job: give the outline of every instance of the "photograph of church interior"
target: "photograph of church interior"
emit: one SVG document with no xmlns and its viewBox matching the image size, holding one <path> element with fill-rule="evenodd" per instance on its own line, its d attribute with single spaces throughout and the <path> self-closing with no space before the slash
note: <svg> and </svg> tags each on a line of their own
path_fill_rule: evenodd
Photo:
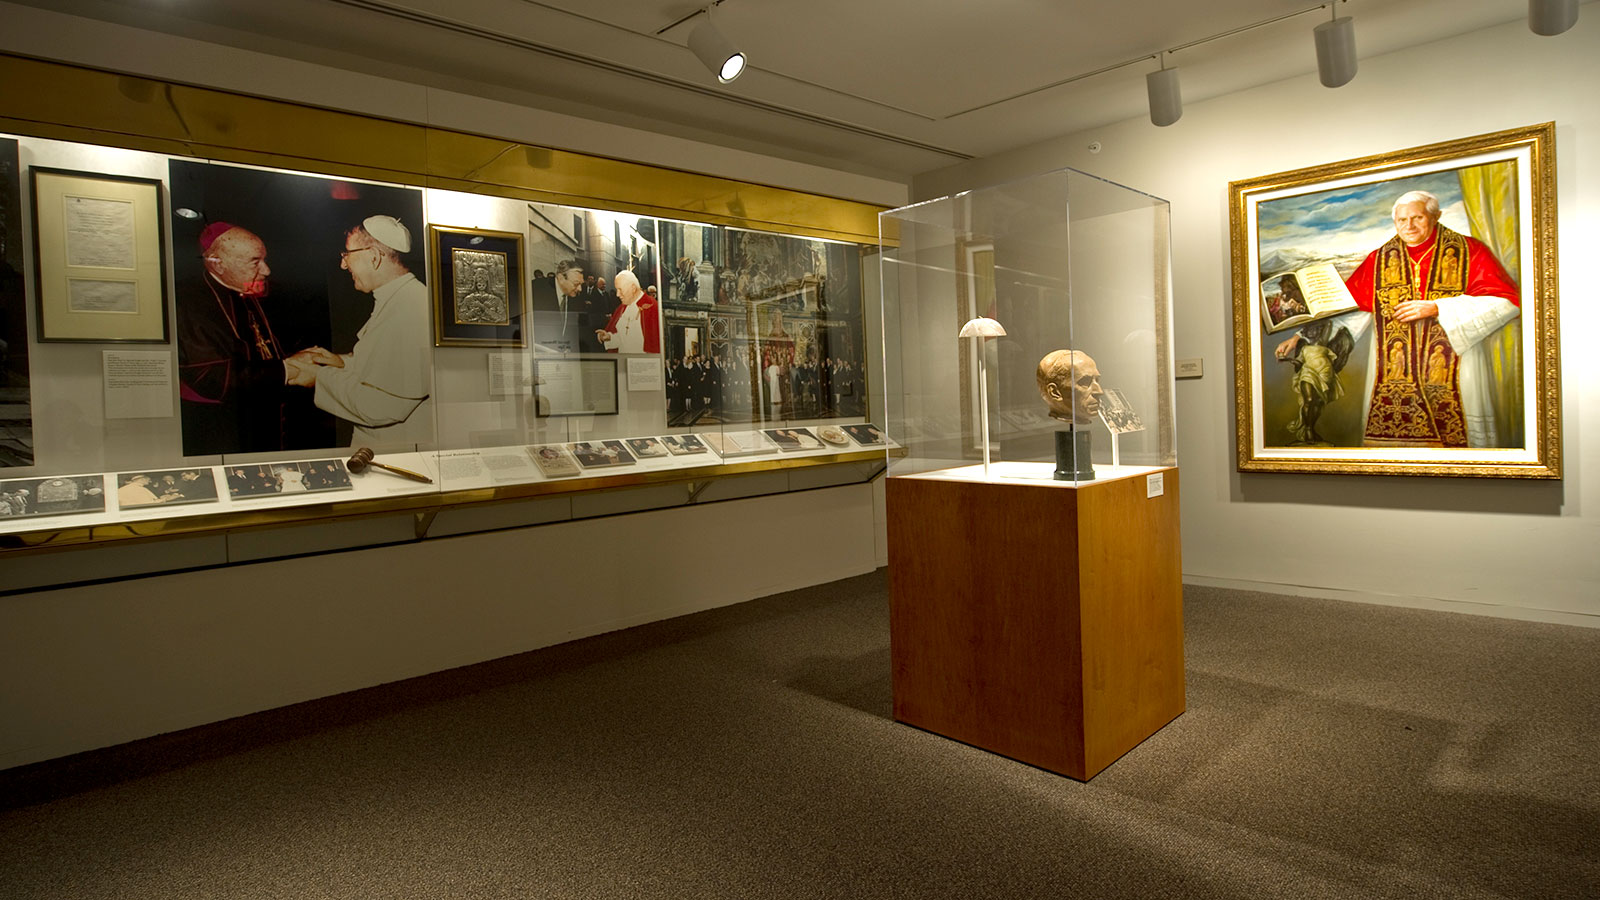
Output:
<svg viewBox="0 0 1600 900">
<path fill-rule="evenodd" d="M 125 898 L 1596 898 L 1600 889 L 1600 357 L 1583 342 L 1600 330 L 1600 130 L 1600 6 L 1583 0 L 1169 0 L 956 3 L 946 0 L 0 0 L 0 897 L 18 900 Z"/>
</svg>

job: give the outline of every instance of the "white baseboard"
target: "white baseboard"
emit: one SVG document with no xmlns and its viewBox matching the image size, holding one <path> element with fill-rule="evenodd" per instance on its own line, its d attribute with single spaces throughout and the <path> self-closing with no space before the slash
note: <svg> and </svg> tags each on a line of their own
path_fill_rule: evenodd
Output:
<svg viewBox="0 0 1600 900">
<path fill-rule="evenodd" d="M 1187 573 L 1182 577 L 1185 584 L 1253 591 L 1292 596 L 1300 596 L 1390 606 L 1423 609 L 1592 628 L 1600 628 L 1600 615 L 1419 596 L 1383 594 L 1365 591 L 1192 575 Z"/>
</svg>

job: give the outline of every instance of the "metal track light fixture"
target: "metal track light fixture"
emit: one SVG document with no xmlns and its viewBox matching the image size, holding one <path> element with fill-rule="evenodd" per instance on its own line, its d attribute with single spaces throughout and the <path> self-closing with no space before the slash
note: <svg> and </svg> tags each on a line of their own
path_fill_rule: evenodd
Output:
<svg viewBox="0 0 1600 900">
<path fill-rule="evenodd" d="M 1530 30 L 1536 34 L 1544 36 L 1555 36 L 1563 33 L 1575 26 L 1578 16 L 1578 0 L 1529 0 L 1529 9 L 1528 18 Z"/>
<path fill-rule="evenodd" d="M 1156 55 L 1161 64 L 1161 69 L 1147 74 L 1147 89 L 1150 118 L 1153 124 L 1159 127 L 1169 126 L 1178 121 L 1183 113 L 1178 68 L 1166 68 L 1164 59 L 1165 53 Z"/>
<path fill-rule="evenodd" d="M 1314 29 L 1314 40 L 1321 84 L 1330 88 L 1340 87 L 1350 82 L 1357 74 L 1357 57 L 1353 21 L 1352 17 L 1337 17 L 1337 0 L 1328 6 L 1333 17 L 1330 21 L 1319 24 Z"/>
<path fill-rule="evenodd" d="M 719 83 L 726 84 L 736 79 L 746 68 L 746 57 L 712 24 L 711 11 L 717 3 L 703 9 L 704 20 L 695 27 L 688 37 L 688 47 L 717 78 Z"/>
</svg>

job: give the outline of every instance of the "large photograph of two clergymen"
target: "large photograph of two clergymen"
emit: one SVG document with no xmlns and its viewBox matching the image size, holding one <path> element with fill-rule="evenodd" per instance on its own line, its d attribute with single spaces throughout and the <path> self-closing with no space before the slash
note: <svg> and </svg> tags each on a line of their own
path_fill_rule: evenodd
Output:
<svg viewBox="0 0 1600 900">
<path fill-rule="evenodd" d="M 185 456 L 348 446 L 356 434 L 367 444 L 411 444 L 431 434 L 431 411 L 421 405 L 431 390 L 431 335 L 422 198 L 420 189 L 174 159 L 169 165 L 183 451 Z"/>
</svg>

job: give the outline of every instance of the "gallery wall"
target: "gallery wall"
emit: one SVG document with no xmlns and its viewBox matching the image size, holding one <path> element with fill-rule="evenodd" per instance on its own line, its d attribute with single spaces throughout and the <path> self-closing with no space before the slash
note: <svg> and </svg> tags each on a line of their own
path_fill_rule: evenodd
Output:
<svg viewBox="0 0 1600 900">
<path fill-rule="evenodd" d="M 1177 382 L 1178 461 L 1183 470 L 1182 531 L 1185 580 L 1201 583 L 1600 626 L 1600 457 L 1595 453 L 1600 392 L 1600 359 L 1588 347 L 1600 319 L 1594 296 L 1598 270 L 1592 248 L 1600 238 L 1600 96 L 1600 17 L 1589 6 L 1575 29 L 1555 39 L 1535 36 L 1520 22 L 1361 61 L 1356 80 L 1337 91 L 1322 87 L 1314 74 L 1189 104 L 1176 125 L 1158 129 L 1143 117 L 924 175 L 913 181 L 913 199 L 922 200 L 1070 166 L 1155 194 L 1172 202 L 1175 358 L 1202 358 L 1204 377 Z M 1547 121 L 1556 122 L 1565 479 L 1558 482 L 1475 479 L 1237 473 L 1235 469 L 1228 182 Z M 1313 61 L 1310 31 L 1304 35 L 1307 69 Z"/>
<path fill-rule="evenodd" d="M 393 546 L 0 596 L 0 768 L 16 766 L 489 659 L 871 571 L 883 563 L 881 481 L 649 512 L 632 511 L 660 504 L 649 491 L 585 496 L 605 517 Z M 906 202 L 905 185 L 533 109 L 0 2 L 0 50 L 374 115 L 891 206 Z M 9 575 L 36 584 L 42 567 L 67 566 L 90 578 L 139 556 L 138 566 L 152 571 L 196 565 L 183 541 L 88 549 L 0 562 L 0 592 Z M 743 497 L 761 476 L 727 482 L 707 493 Z M 868 304 L 868 347 L 881 347 L 876 304 Z"/>
</svg>

